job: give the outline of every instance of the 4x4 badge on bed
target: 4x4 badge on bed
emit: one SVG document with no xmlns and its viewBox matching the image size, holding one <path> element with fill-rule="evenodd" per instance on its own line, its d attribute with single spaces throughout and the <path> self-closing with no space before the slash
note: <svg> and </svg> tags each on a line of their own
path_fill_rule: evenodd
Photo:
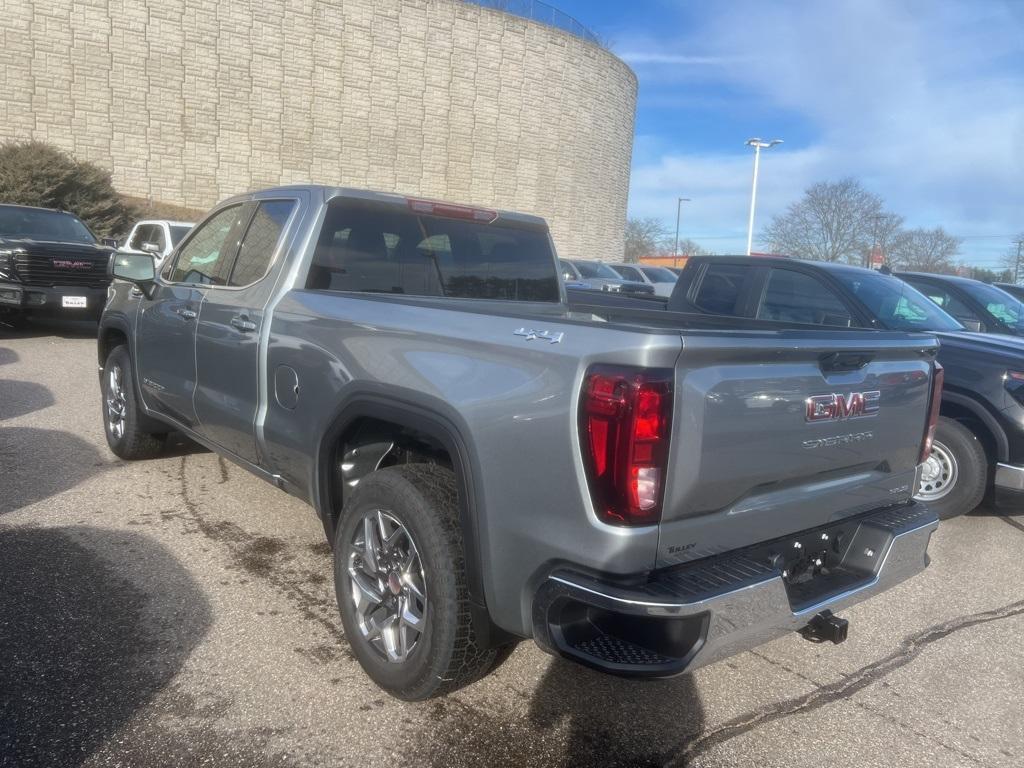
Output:
<svg viewBox="0 0 1024 768">
<path fill-rule="evenodd" d="M 834 393 L 823 395 L 811 396 L 806 399 L 806 421 L 810 422 L 844 420 L 854 418 L 876 416 L 879 410 L 880 390 L 864 392 L 853 392 L 846 395 Z"/>
</svg>

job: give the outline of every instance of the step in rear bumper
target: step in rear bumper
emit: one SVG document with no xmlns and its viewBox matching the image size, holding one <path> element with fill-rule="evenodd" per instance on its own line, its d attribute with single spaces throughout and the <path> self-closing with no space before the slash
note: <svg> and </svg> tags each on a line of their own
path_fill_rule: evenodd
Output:
<svg viewBox="0 0 1024 768">
<path fill-rule="evenodd" d="M 653 573 L 644 580 L 630 584 L 597 578 L 565 568 L 552 572 L 537 591 L 533 606 L 534 636 L 541 648 L 611 673 L 639 676 L 667 677 L 718 661 L 805 627 L 814 615 L 826 609 L 838 611 L 907 580 L 928 566 L 928 542 L 938 523 L 937 516 L 922 504 L 912 503 L 871 512 L 856 518 L 682 566 Z M 782 566 L 772 567 L 767 553 L 802 540 L 807 544 L 831 533 L 848 538 L 831 571 L 801 584 L 786 583 Z"/>
</svg>

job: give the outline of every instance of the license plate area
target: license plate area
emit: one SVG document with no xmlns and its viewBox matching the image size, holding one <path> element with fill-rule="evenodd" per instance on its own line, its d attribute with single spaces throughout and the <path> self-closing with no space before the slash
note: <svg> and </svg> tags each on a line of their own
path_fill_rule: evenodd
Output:
<svg viewBox="0 0 1024 768">
<path fill-rule="evenodd" d="M 792 610 L 799 612 L 870 582 L 878 570 L 892 540 L 891 531 L 854 519 L 795 534 L 748 549 L 749 555 L 767 565 L 782 578 Z"/>
<path fill-rule="evenodd" d="M 62 296 L 62 308 L 87 308 L 87 298 L 84 296 Z"/>
</svg>

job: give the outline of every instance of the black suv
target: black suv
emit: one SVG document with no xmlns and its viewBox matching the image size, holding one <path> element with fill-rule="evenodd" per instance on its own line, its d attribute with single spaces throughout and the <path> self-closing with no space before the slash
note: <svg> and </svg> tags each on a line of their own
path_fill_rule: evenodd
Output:
<svg viewBox="0 0 1024 768">
<path fill-rule="evenodd" d="M 980 332 L 1024 336 L 1024 304 L 1015 296 L 1002 287 L 967 278 L 927 273 L 908 272 L 895 274 L 909 283 L 955 318 L 969 330 Z"/>
<path fill-rule="evenodd" d="M 98 318 L 102 312 L 109 283 L 107 264 L 113 249 L 101 244 L 85 224 L 71 213 L 51 209 L 2 204 L 0 208 L 0 312 L 8 320 L 17 323 L 31 313 L 57 313 L 76 318 Z"/>
<path fill-rule="evenodd" d="M 669 309 L 805 324 L 809 327 L 856 327 L 933 333 L 941 342 L 938 358 L 945 370 L 945 385 L 933 449 L 920 474 L 916 498 L 924 501 L 945 519 L 972 510 L 992 488 L 997 505 L 1011 511 L 1024 507 L 1024 341 L 1007 336 L 971 332 L 905 281 L 872 270 L 837 264 L 762 257 L 691 257 L 668 303 Z"/>
</svg>

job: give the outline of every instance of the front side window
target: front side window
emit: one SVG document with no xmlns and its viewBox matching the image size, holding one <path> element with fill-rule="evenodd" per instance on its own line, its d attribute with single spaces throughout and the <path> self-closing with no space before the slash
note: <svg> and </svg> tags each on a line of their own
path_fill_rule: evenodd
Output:
<svg viewBox="0 0 1024 768">
<path fill-rule="evenodd" d="M 834 276 L 851 293 L 867 307 L 869 313 L 887 329 L 911 331 L 949 331 L 962 330 L 962 326 L 952 317 L 909 283 L 896 277 L 861 269 L 835 270 Z"/>
<path fill-rule="evenodd" d="M 257 282 L 266 274 L 276 249 L 285 225 L 295 206 L 295 202 L 291 200 L 262 201 L 258 206 L 243 238 L 236 261 L 229 280 L 229 286 L 244 286 Z"/>
<path fill-rule="evenodd" d="M 133 234 L 129 243 L 129 247 L 134 250 L 141 251 L 143 243 L 150 242 L 151 225 L 140 224 L 136 226 Z"/>
<path fill-rule="evenodd" d="M 170 282 L 215 285 L 226 285 L 231 269 L 238 243 L 237 234 L 241 227 L 244 207 L 239 204 L 222 210 L 202 224 L 180 251 L 169 276 Z"/>
<path fill-rule="evenodd" d="M 764 295 L 757 315 L 759 319 L 790 323 L 850 327 L 851 316 L 842 302 L 828 287 L 812 276 L 792 270 L 775 268 L 770 271 Z"/>
<path fill-rule="evenodd" d="M 1008 293 L 991 285 L 982 283 L 972 283 L 963 286 L 965 291 L 976 301 L 985 307 L 986 311 L 1004 324 L 1013 327 L 1019 327 L 1024 325 L 1024 304 Z"/>
<path fill-rule="evenodd" d="M 919 291 L 932 302 L 961 323 L 970 323 L 981 322 L 981 317 L 965 302 L 943 286 L 926 281 L 916 281 L 908 278 L 907 282 Z"/>
<path fill-rule="evenodd" d="M 484 299 L 559 302 L 558 273 L 547 233 L 543 228 L 422 213 L 394 205 L 340 198 L 330 202 L 306 286 L 311 289 Z"/>
</svg>

